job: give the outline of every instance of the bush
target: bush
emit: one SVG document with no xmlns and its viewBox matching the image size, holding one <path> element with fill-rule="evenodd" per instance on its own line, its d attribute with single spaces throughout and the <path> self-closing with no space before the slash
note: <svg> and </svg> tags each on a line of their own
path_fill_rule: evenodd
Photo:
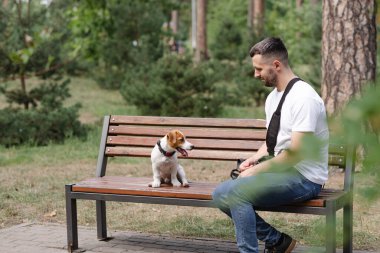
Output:
<svg viewBox="0 0 380 253">
<path fill-rule="evenodd" d="M 78 105 L 67 108 L 61 108 L 49 112 L 37 110 L 24 110 L 7 108 L 0 111 L 0 127 L 2 130 L 0 133 L 0 144 L 7 146 L 11 146 L 23 144 L 40 145 L 46 145 L 50 142 L 56 142 L 61 143 L 66 138 L 74 136 L 79 137 L 85 137 L 86 131 L 79 121 L 77 113 L 79 108 Z"/>
<path fill-rule="evenodd" d="M 52 142 L 62 143 L 66 138 L 73 137 L 78 137 L 85 138 L 87 134 L 87 129 L 79 122 L 78 117 L 79 104 L 69 107 L 63 107 L 63 101 L 70 96 L 68 88 L 69 79 L 59 83 L 53 81 L 47 84 L 43 84 L 33 89 L 29 93 L 24 93 L 19 90 L 7 90 L 3 87 L 1 91 L 6 96 L 10 106 L 7 108 L 0 110 L 0 143 L 1 145 L 10 146 L 23 144 L 40 145 L 46 145 Z M 21 107 L 12 107 L 13 103 L 25 104 L 25 101 L 33 105 L 32 108 L 26 109 L 21 109 Z"/>
<path fill-rule="evenodd" d="M 244 61 L 238 65 L 235 71 L 234 82 L 238 85 L 235 94 L 238 99 L 238 103 L 235 105 L 242 106 L 249 106 L 254 103 L 256 106 L 260 106 L 264 104 L 266 98 L 272 89 L 267 87 L 263 84 L 261 80 L 254 78 L 254 70 L 250 61 L 248 62 Z"/>
<path fill-rule="evenodd" d="M 91 76 L 101 88 L 105 89 L 109 89 L 116 90 L 120 88 L 121 84 L 121 80 L 123 79 L 124 71 L 122 68 L 114 66 L 112 67 L 100 66 L 96 66 L 98 67 L 94 67 L 91 71 Z"/>
<path fill-rule="evenodd" d="M 141 66 L 130 69 L 126 75 L 121 88 L 121 93 L 126 101 L 137 106 L 140 110 L 142 114 L 149 115 L 184 116 L 216 116 L 221 111 L 226 93 L 224 88 L 216 85 L 219 74 L 215 72 L 215 67 L 213 62 L 208 62 L 197 65 L 193 65 L 191 58 L 174 55 L 169 55 L 162 58 L 157 62 L 151 65 Z"/>
<path fill-rule="evenodd" d="M 248 53 L 243 46 L 243 36 L 240 32 L 237 25 L 232 21 L 227 19 L 221 22 L 218 33 L 217 32 L 215 43 L 212 44 L 210 48 L 213 56 L 217 59 L 221 60 L 225 59 L 230 60 L 239 60 L 244 58 Z"/>
</svg>

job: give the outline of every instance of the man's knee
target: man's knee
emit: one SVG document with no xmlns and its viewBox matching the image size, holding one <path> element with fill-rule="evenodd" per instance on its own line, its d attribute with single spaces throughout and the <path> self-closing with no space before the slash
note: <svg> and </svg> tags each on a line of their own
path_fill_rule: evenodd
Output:
<svg viewBox="0 0 380 253">
<path fill-rule="evenodd" d="M 234 186 L 233 182 L 230 180 L 228 180 L 218 185 L 212 194 L 212 197 L 214 205 L 220 209 L 230 208 L 229 207 L 229 201 L 227 201 L 231 198 L 231 194 L 233 190 Z"/>
<path fill-rule="evenodd" d="M 214 191 L 213 190 L 212 197 L 213 203 L 218 207 L 220 208 L 221 207 L 221 203 L 224 195 L 225 194 L 224 189 L 224 188 L 220 186 L 223 184 L 219 184 L 221 185 L 218 185 Z"/>
</svg>

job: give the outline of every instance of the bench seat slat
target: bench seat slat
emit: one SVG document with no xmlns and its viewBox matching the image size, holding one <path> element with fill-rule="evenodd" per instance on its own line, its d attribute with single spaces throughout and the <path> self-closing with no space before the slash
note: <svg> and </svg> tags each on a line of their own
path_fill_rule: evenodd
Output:
<svg viewBox="0 0 380 253">
<path fill-rule="evenodd" d="M 187 138 L 191 138 L 224 139 L 231 139 L 254 140 L 265 140 L 266 134 L 265 128 L 261 130 L 251 129 L 234 129 L 216 128 L 212 129 L 201 127 L 182 127 L 184 128 L 176 127 L 176 128 L 184 133 Z M 153 136 L 159 138 L 163 137 L 171 130 L 175 129 L 175 127 L 154 127 L 123 125 L 118 125 L 114 126 L 109 126 L 109 135 L 126 135 L 149 136 Z"/>
<path fill-rule="evenodd" d="M 214 188 L 212 184 L 199 182 L 195 183 L 190 183 L 190 187 L 187 188 L 183 187 L 175 187 L 169 186 L 157 188 L 148 187 L 148 185 L 152 180 L 152 178 L 127 178 L 107 176 L 102 178 L 94 178 L 83 181 L 73 186 L 73 191 L 80 192 L 108 193 L 115 194 L 137 195 L 144 196 L 155 196 L 179 198 L 202 199 L 209 199 Z"/>
<path fill-rule="evenodd" d="M 202 118 L 180 117 L 170 117 L 148 116 L 130 116 L 112 115 L 110 120 L 110 124 L 138 125 L 146 125 L 185 126 L 194 126 L 215 127 L 248 128 L 265 128 L 265 120 L 257 119 L 233 119 L 211 118 Z"/>
<path fill-rule="evenodd" d="M 93 178 L 84 180 L 72 186 L 72 191 L 77 192 L 103 193 L 108 194 L 134 195 L 145 196 L 180 198 L 194 199 L 211 200 L 212 198 L 212 193 L 219 183 L 199 182 L 190 182 L 190 187 L 173 187 L 168 185 L 164 185 L 159 188 L 154 188 L 147 186 L 152 180 L 152 178 L 144 177 L 134 178 L 115 176 L 104 176 L 106 177 Z M 329 199 L 341 197 L 344 193 L 342 190 L 323 189 L 317 198 L 304 202 L 291 204 L 291 206 L 325 207 L 325 201 Z"/>
</svg>

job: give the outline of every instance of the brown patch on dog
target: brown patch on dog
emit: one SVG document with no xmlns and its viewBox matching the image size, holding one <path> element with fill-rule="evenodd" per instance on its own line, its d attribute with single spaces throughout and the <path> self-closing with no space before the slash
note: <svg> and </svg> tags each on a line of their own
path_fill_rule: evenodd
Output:
<svg viewBox="0 0 380 253">
<path fill-rule="evenodd" d="M 168 143 L 172 148 L 176 148 L 181 146 L 185 141 L 185 137 L 184 137 L 183 133 L 178 130 L 171 130 L 167 135 Z"/>
</svg>

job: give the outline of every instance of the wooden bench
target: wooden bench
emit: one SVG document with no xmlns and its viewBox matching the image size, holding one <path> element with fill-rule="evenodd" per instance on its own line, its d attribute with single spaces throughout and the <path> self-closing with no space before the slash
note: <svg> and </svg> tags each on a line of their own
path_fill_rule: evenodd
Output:
<svg viewBox="0 0 380 253">
<path fill-rule="evenodd" d="M 68 251 L 78 249 L 77 209 L 76 204 L 77 199 L 96 200 L 97 238 L 104 241 L 107 237 L 106 216 L 106 201 L 113 201 L 203 207 L 212 207 L 212 193 L 217 184 L 205 182 L 190 182 L 190 187 L 166 187 L 154 188 L 148 187 L 148 183 L 152 181 L 152 177 L 144 178 L 106 176 L 107 158 L 124 156 L 133 157 L 149 157 L 152 149 L 156 142 L 172 129 L 180 129 L 195 146 L 187 159 L 235 161 L 239 158 L 246 158 L 252 155 L 262 144 L 265 140 L 266 132 L 264 120 L 250 119 L 191 118 L 175 117 L 130 116 L 106 116 L 104 120 L 95 178 L 87 179 L 74 184 L 66 185 L 66 203 Z M 343 252 L 352 252 L 353 221 L 353 190 L 354 148 L 348 149 L 341 145 L 329 145 L 329 164 L 345 169 L 344 189 L 323 189 L 317 198 L 301 203 L 270 208 L 262 208 L 261 211 L 266 211 L 322 215 L 326 216 L 326 252 L 335 252 L 336 244 L 336 212 L 343 208 L 343 231 L 344 247 Z M 226 168 L 226 176 L 232 168 Z"/>
</svg>

